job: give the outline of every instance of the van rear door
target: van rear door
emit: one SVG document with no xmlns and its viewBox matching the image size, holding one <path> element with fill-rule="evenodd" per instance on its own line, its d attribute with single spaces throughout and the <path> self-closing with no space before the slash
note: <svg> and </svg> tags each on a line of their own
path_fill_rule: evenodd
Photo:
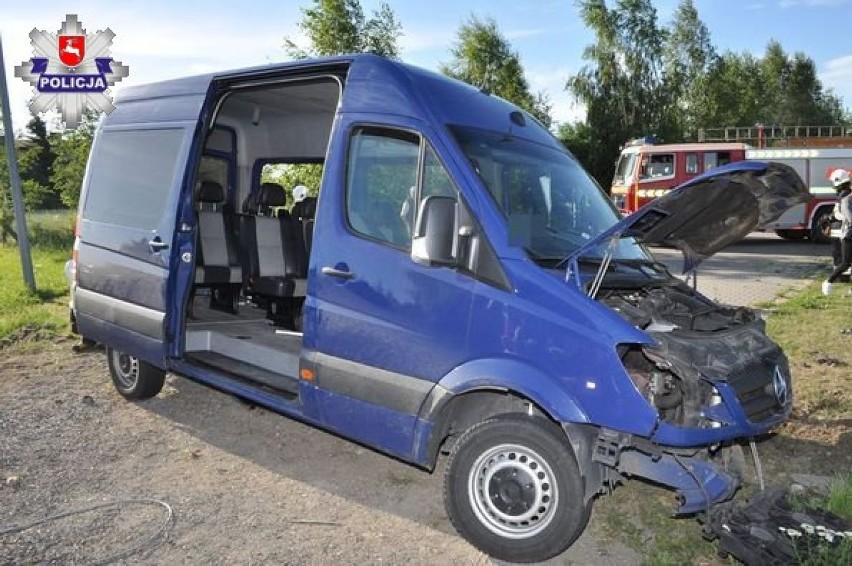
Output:
<svg viewBox="0 0 852 566">
<path fill-rule="evenodd" d="M 179 259 L 172 253 L 178 203 L 183 185 L 187 182 L 187 162 L 207 90 L 165 97 L 151 84 L 138 98 L 118 102 L 116 111 L 105 118 L 95 138 L 81 195 L 77 284 L 74 297 L 78 329 L 82 335 L 161 367 L 165 367 L 165 352 L 169 273 Z M 176 94 L 173 84 L 170 94 Z"/>
</svg>

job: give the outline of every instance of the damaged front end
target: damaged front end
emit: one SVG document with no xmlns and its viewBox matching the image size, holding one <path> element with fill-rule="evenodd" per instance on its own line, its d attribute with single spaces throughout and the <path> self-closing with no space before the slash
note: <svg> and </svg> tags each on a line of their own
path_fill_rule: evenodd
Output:
<svg viewBox="0 0 852 566">
<path fill-rule="evenodd" d="M 623 474 L 644 477 L 678 490 L 679 513 L 695 513 L 732 496 L 739 485 L 738 470 L 731 463 L 732 441 L 765 433 L 788 417 L 792 407 L 792 392 L 788 365 L 784 353 L 766 334 L 763 320 L 752 309 L 718 305 L 677 280 L 672 280 L 671 284 L 631 290 L 602 289 L 597 299 L 654 339 L 655 344 L 621 345 L 619 352 L 624 366 L 637 389 L 658 412 L 658 423 L 648 442 L 612 431 L 602 431 L 596 449 L 596 461 L 611 465 Z"/>
<path fill-rule="evenodd" d="M 593 444 L 592 459 L 623 476 L 639 476 L 678 490 L 679 513 L 697 513 L 731 497 L 740 484 L 733 461 L 744 459 L 738 442 L 765 433 L 789 417 L 792 406 L 792 393 L 788 363 L 781 349 L 766 335 L 764 323 L 753 309 L 718 305 L 674 277 L 653 261 L 625 259 L 620 250 L 626 243 L 664 245 L 680 249 L 684 257 L 684 274 L 693 271 L 703 260 L 744 237 L 757 226 L 780 216 L 788 207 L 811 199 L 808 188 L 793 169 L 783 164 L 750 162 L 730 164 L 701 175 L 654 201 L 587 242 L 565 260 L 565 278 L 649 336 L 647 343 L 618 345 L 618 354 L 629 378 L 659 416 L 653 432 L 643 437 L 601 427 Z M 584 262 L 600 265 L 592 278 L 583 268 Z"/>
<path fill-rule="evenodd" d="M 789 414 L 792 404 L 789 368 L 783 351 L 766 335 L 764 321 L 752 309 L 718 305 L 682 284 L 674 283 L 668 286 L 626 291 L 613 290 L 602 292 L 598 299 L 655 339 L 656 344 L 623 346 L 620 353 L 625 367 L 638 390 L 659 412 L 660 422 L 653 439 L 665 444 L 684 445 L 708 444 L 739 436 L 754 436 L 783 421 Z M 688 438 L 683 436 L 683 429 L 690 429 Z"/>
</svg>

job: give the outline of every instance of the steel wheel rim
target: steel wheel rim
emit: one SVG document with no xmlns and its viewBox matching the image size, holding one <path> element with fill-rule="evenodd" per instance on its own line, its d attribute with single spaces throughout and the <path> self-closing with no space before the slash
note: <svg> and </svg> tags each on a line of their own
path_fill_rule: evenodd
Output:
<svg viewBox="0 0 852 566">
<path fill-rule="evenodd" d="M 139 363 L 137 358 L 124 353 L 113 350 L 112 354 L 114 363 L 116 378 L 123 389 L 131 389 L 135 386 L 138 379 Z"/>
<path fill-rule="evenodd" d="M 469 472 L 468 491 L 473 511 L 479 521 L 492 532 L 504 538 L 519 539 L 529 538 L 536 535 L 549 526 L 553 519 L 558 505 L 558 490 L 553 471 L 545 459 L 532 449 L 516 444 L 501 444 L 490 449 L 479 456 Z"/>
</svg>

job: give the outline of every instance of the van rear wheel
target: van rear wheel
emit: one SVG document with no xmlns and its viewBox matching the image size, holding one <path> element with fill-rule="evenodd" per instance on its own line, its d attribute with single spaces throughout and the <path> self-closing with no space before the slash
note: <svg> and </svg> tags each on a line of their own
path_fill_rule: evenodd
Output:
<svg viewBox="0 0 852 566">
<path fill-rule="evenodd" d="M 140 360 L 136 357 L 114 349 L 107 347 L 106 352 L 109 370 L 115 387 L 122 396 L 130 400 L 143 400 L 156 396 L 162 389 L 165 379 L 165 371 Z"/>
<path fill-rule="evenodd" d="M 487 420 L 471 427 L 457 441 L 450 454 L 444 476 L 444 501 L 447 513 L 458 532 L 473 545 L 495 558 L 512 562 L 539 562 L 560 554 L 578 538 L 588 522 L 591 506 L 584 503 L 583 482 L 572 450 L 561 430 L 547 420 L 520 415 L 508 415 Z"/>
</svg>

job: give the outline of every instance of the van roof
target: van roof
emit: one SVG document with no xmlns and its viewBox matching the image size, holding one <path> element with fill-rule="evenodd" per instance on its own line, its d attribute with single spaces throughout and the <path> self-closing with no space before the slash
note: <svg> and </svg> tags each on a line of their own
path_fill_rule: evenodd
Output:
<svg viewBox="0 0 852 566">
<path fill-rule="evenodd" d="M 517 106 L 468 84 L 434 72 L 371 54 L 352 54 L 325 58 L 300 60 L 212 73 L 123 88 L 115 98 L 116 110 L 105 118 L 104 125 L 198 119 L 200 109 L 211 87 L 241 80 L 262 80 L 300 72 L 327 72 L 346 76 L 341 113 L 366 113 L 399 115 L 421 120 L 427 123 L 452 124 L 502 131 L 552 146 L 561 147 L 546 128 L 527 114 L 526 127 L 520 128 L 511 122 L 510 113 L 520 110 Z"/>
</svg>

